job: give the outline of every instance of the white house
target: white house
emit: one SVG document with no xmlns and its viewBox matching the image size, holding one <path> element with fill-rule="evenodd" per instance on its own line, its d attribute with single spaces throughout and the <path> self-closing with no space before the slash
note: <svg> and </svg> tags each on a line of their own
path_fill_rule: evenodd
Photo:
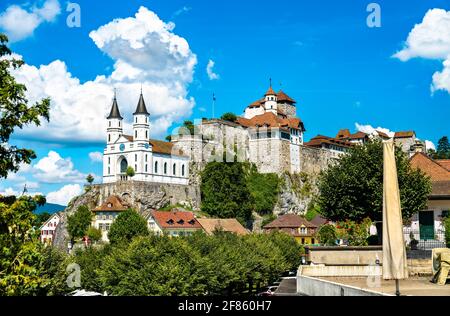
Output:
<svg viewBox="0 0 450 316">
<path fill-rule="evenodd" d="M 189 174 L 189 157 L 185 156 L 181 151 L 175 150 L 172 143 L 149 139 L 150 129 L 149 114 L 146 108 L 142 92 L 141 93 L 136 110 L 133 114 L 133 135 L 125 135 L 123 132 L 123 119 L 120 113 L 116 97 L 114 98 L 110 114 L 107 118 L 107 144 L 104 151 L 103 164 L 103 183 L 111 183 L 119 181 L 128 180 L 126 172 L 128 167 L 132 167 L 136 173 L 132 180 L 141 181 L 187 185 Z"/>
<path fill-rule="evenodd" d="M 60 217 L 59 214 L 55 213 L 40 227 L 40 233 L 41 231 L 40 237 L 40 241 L 45 244 L 51 245 L 52 244 L 56 229 L 60 221 Z"/>
<path fill-rule="evenodd" d="M 101 205 L 93 210 L 94 216 L 92 226 L 98 229 L 102 232 L 102 241 L 107 242 L 109 241 L 108 234 L 112 224 L 120 213 L 127 210 L 130 207 L 118 197 L 113 195 L 113 196 L 108 197 L 106 201 Z"/>
</svg>

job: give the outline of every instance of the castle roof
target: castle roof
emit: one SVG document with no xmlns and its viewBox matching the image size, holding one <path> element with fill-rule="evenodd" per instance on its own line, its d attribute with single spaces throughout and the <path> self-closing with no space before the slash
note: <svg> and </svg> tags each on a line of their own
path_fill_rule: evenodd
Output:
<svg viewBox="0 0 450 316">
<path fill-rule="evenodd" d="M 295 103 L 296 103 L 296 101 L 290 97 L 285 93 L 281 90 L 280 90 L 277 95 L 277 100 L 280 102 Z"/>
<path fill-rule="evenodd" d="M 401 132 L 396 132 L 394 136 L 394 138 L 406 138 L 415 137 L 415 132 L 413 131 L 399 131 Z"/>
<path fill-rule="evenodd" d="M 272 86 L 271 85 L 265 94 L 265 96 L 272 95 L 277 95 L 273 89 L 272 90 Z"/>
<path fill-rule="evenodd" d="M 147 110 L 146 107 L 142 92 L 141 92 L 140 96 L 136 110 L 133 114 L 133 115 L 137 115 L 141 114 L 150 115 Z"/>
<path fill-rule="evenodd" d="M 420 152 L 414 154 L 410 160 L 411 167 L 422 170 L 425 173 L 430 177 L 432 181 L 450 181 L 450 171 L 439 162 L 432 159 L 425 154 Z"/>
<path fill-rule="evenodd" d="M 111 111 L 107 119 L 118 119 L 122 120 L 123 119 L 120 113 L 117 101 L 116 96 L 114 96 L 113 103 L 111 109 Z"/>
<path fill-rule="evenodd" d="M 282 116 L 278 116 L 271 112 L 266 112 L 263 114 L 254 116 L 250 119 L 247 119 L 240 116 L 236 122 L 243 126 L 248 128 L 253 127 L 261 127 L 265 126 L 268 128 L 291 128 L 305 130 L 303 122 L 298 118 L 288 117 Z"/>
<path fill-rule="evenodd" d="M 178 229 L 182 228 L 189 229 L 202 229 L 202 227 L 195 217 L 192 212 L 168 211 L 169 212 L 163 211 L 152 211 L 151 215 L 157 223 L 162 229 Z"/>
<path fill-rule="evenodd" d="M 339 139 L 326 136 L 322 135 L 318 135 L 314 137 L 308 142 L 304 143 L 305 146 L 314 147 L 322 147 L 322 144 L 328 144 L 349 148 L 353 146 L 354 146 L 354 144 L 344 139 Z"/>
</svg>

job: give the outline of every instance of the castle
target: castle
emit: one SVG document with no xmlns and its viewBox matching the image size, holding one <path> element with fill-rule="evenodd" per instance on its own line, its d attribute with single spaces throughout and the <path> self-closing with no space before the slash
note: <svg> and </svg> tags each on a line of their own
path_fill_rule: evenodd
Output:
<svg viewBox="0 0 450 316">
<path fill-rule="evenodd" d="M 281 90 L 276 93 L 270 85 L 264 96 L 246 107 L 242 115 L 233 120 L 213 119 L 203 119 L 195 124 L 194 132 L 181 128 L 172 136 L 171 143 L 149 139 L 149 115 L 141 92 L 136 110 L 133 114 L 133 135 L 124 135 L 123 130 L 123 121 L 115 96 L 113 101 L 111 111 L 107 119 L 107 145 L 104 152 L 103 169 L 103 183 L 112 183 L 130 179 L 126 169 L 133 167 L 135 174 L 131 180 L 147 182 L 188 185 L 196 182 L 194 175 L 200 171 L 208 161 L 248 161 L 254 163 L 260 173 L 288 173 L 293 174 L 303 172 L 317 174 L 348 151 L 353 146 L 363 144 L 373 138 L 386 139 L 391 137 L 379 130 L 370 134 L 362 132 L 351 134 L 348 129 L 341 129 L 335 137 L 317 135 L 308 142 L 304 142 L 305 125 L 297 115 L 296 101 Z M 413 131 L 395 133 L 394 140 L 406 153 L 413 154 L 414 152 L 427 150 L 417 138 Z"/>
<path fill-rule="evenodd" d="M 149 138 L 150 131 L 149 114 L 146 107 L 142 91 L 135 111 L 133 114 L 133 135 L 125 135 L 123 132 L 123 118 L 120 113 L 116 97 L 115 95 L 109 116 L 107 118 L 107 144 L 104 150 L 103 163 L 103 183 L 111 183 L 119 181 L 129 180 L 130 176 L 127 171 L 129 167 L 133 168 L 134 174 L 131 179 L 137 181 L 176 184 L 188 184 L 189 171 L 189 158 L 179 151 L 173 149 L 173 145 L 171 143 L 155 140 Z"/>
</svg>

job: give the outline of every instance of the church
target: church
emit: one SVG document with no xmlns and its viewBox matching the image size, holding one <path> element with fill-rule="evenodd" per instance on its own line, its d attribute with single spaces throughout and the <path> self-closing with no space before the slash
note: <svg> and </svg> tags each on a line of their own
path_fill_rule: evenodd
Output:
<svg viewBox="0 0 450 316">
<path fill-rule="evenodd" d="M 189 180 L 189 157 L 184 155 L 180 150 L 174 150 L 172 143 L 150 139 L 150 123 L 149 118 L 150 114 L 147 110 L 142 91 L 135 111 L 133 114 L 133 135 L 127 135 L 123 133 L 123 118 L 121 115 L 116 97 L 114 96 L 111 110 L 107 120 L 107 144 L 104 151 L 103 162 L 103 183 L 111 183 L 128 180 L 149 182 L 187 185 Z M 129 167 L 133 168 L 135 174 L 131 178 L 126 174 Z"/>
</svg>

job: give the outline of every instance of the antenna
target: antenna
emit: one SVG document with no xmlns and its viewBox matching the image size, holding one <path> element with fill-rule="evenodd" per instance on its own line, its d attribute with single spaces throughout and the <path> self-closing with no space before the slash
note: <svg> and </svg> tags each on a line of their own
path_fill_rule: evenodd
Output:
<svg viewBox="0 0 450 316">
<path fill-rule="evenodd" d="M 269 78 L 270 83 L 270 87 L 272 87 L 272 78 Z"/>
</svg>

